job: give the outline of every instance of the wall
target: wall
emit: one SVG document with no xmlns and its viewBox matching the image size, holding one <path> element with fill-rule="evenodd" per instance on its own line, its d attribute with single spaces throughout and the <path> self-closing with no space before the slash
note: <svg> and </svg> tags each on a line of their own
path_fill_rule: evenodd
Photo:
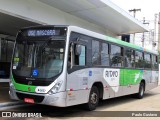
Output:
<svg viewBox="0 0 160 120">
<path fill-rule="evenodd" d="M 160 85 L 160 74 L 159 75 L 159 84 L 157 85 Z M 159 65 L 159 70 L 160 68 L 160 63 Z M 160 73 L 160 69 L 159 72 Z"/>
</svg>

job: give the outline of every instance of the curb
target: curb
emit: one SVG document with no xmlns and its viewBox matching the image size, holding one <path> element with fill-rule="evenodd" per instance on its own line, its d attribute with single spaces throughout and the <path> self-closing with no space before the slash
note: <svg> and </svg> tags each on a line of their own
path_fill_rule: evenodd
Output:
<svg viewBox="0 0 160 120">
<path fill-rule="evenodd" d="M 26 103 L 23 102 L 7 102 L 3 103 L 0 103 L 0 107 L 5 107 L 17 105 L 22 105 Z"/>
</svg>

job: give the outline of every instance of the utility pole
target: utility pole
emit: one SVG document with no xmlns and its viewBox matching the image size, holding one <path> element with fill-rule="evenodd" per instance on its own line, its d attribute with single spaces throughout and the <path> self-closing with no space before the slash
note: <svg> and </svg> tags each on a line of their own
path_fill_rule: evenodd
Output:
<svg viewBox="0 0 160 120">
<path fill-rule="evenodd" d="M 145 32 L 143 32 L 142 39 L 142 47 L 144 47 L 145 39 Z M 145 21 L 145 17 L 143 17 L 143 24 L 148 24 L 149 26 L 149 23 Z"/>
<path fill-rule="evenodd" d="M 159 11 L 159 15 L 158 26 L 158 52 L 160 52 L 160 13 Z"/>
<path fill-rule="evenodd" d="M 156 39 L 157 25 L 157 15 L 159 14 L 155 14 L 154 27 L 154 38 L 153 43 L 154 45 L 157 40 Z"/>
<path fill-rule="evenodd" d="M 133 12 L 134 19 L 136 16 L 136 12 L 141 11 L 141 9 L 130 9 L 129 12 Z M 133 35 L 133 44 L 135 44 L 135 32 Z"/>
<path fill-rule="evenodd" d="M 129 11 L 129 12 L 133 12 L 134 19 L 136 16 L 136 12 L 140 11 L 141 13 L 141 9 L 132 9 L 130 10 Z"/>
</svg>

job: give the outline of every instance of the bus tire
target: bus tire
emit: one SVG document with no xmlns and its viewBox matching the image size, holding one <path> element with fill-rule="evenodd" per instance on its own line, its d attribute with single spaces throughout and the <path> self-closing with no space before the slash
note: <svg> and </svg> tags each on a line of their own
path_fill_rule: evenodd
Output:
<svg viewBox="0 0 160 120">
<path fill-rule="evenodd" d="M 141 99 L 143 98 L 145 89 L 145 85 L 144 82 L 141 82 L 139 86 L 139 91 L 136 95 L 135 93 L 136 97 L 136 98 Z"/>
<path fill-rule="evenodd" d="M 89 111 L 95 110 L 98 105 L 99 101 L 99 91 L 97 87 L 95 86 L 94 85 L 91 89 L 89 97 L 89 100 L 87 104 L 86 105 L 87 110 L 91 110 Z"/>
</svg>

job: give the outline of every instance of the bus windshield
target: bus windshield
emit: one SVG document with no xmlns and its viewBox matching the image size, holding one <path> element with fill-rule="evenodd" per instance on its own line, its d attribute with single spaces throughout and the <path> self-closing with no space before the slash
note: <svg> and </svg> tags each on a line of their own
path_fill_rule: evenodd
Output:
<svg viewBox="0 0 160 120">
<path fill-rule="evenodd" d="M 64 59 L 64 52 L 65 44 L 65 40 L 55 40 L 49 39 L 47 40 L 20 40 L 16 42 L 15 51 L 14 50 L 13 61 L 13 67 L 12 65 L 13 73 L 17 76 L 29 77 L 40 78 L 50 78 L 54 77 L 62 72 L 63 63 Z"/>
</svg>

